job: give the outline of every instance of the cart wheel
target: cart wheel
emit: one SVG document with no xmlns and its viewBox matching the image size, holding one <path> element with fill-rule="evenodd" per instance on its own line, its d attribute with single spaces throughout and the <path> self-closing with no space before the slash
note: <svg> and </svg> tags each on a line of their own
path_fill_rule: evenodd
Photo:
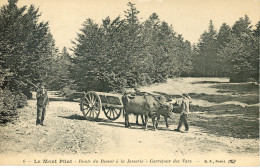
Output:
<svg viewBox="0 0 260 168">
<path fill-rule="evenodd" d="M 89 93 L 88 91 L 81 100 L 81 110 L 84 116 L 89 119 L 93 119 L 93 120 L 97 119 L 99 115 L 101 110 L 102 110 L 102 106 L 100 97 L 95 92 L 91 91 Z"/>
<path fill-rule="evenodd" d="M 103 107 L 103 110 L 107 118 L 111 120 L 115 120 L 119 118 L 121 114 L 122 110 L 123 109 L 118 109 L 111 107 Z"/>
</svg>

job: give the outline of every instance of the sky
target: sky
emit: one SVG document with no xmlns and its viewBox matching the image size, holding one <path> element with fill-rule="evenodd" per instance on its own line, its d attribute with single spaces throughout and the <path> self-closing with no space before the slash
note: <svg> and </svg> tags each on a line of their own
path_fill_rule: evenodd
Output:
<svg viewBox="0 0 260 168">
<path fill-rule="evenodd" d="M 82 27 L 83 22 L 88 18 L 92 19 L 97 23 L 101 23 L 102 20 L 108 16 L 112 19 L 114 19 L 118 16 L 124 17 L 124 11 L 128 8 L 127 4 L 129 1 L 135 4 L 138 11 L 140 11 L 139 18 L 144 22 L 154 11 L 159 16 L 160 20 L 164 21 L 173 26 L 173 30 L 179 34 L 182 34 L 183 38 L 193 43 L 197 43 L 202 33 L 208 29 L 209 21 L 212 20 L 217 31 L 224 22 L 231 26 L 240 18 L 248 15 L 254 26 L 260 19 L 260 0 L 18 0 L 18 6 L 20 7 L 26 5 L 28 6 L 32 4 L 39 8 L 41 14 L 40 21 L 48 21 L 50 30 L 55 40 L 57 46 L 61 50 L 64 46 L 68 48 L 72 47 L 71 41 L 74 40 Z M 0 0 L 0 5 L 7 4 L 8 0 Z"/>
</svg>

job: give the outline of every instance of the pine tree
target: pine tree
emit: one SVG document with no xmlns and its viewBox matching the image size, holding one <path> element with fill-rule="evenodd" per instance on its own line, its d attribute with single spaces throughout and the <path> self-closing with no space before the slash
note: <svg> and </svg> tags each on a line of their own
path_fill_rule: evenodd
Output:
<svg viewBox="0 0 260 168">
<path fill-rule="evenodd" d="M 135 5 L 130 2 L 126 5 L 130 8 L 123 12 L 125 12 L 125 23 L 124 27 L 125 31 L 123 43 L 122 42 L 124 53 L 124 64 L 122 65 L 124 69 L 122 70 L 127 74 L 132 77 L 136 76 L 138 72 L 139 62 L 140 53 L 142 53 L 142 49 L 143 45 L 142 41 L 143 39 L 141 35 L 141 27 L 138 15 L 141 12 L 136 9 Z M 129 75 L 128 71 L 129 72 L 131 73 Z"/>
<path fill-rule="evenodd" d="M 250 21 L 248 16 L 246 14 L 242 19 L 242 17 L 238 19 L 240 20 L 236 21 L 232 27 L 232 33 L 236 35 L 238 37 L 240 37 L 244 35 L 245 34 L 250 34 L 251 32 L 252 27 L 251 25 L 251 21 Z"/>
<path fill-rule="evenodd" d="M 71 66 L 71 57 L 69 53 L 68 52 L 66 47 L 64 47 L 61 52 L 62 53 L 56 54 L 57 57 L 52 58 L 52 60 L 50 64 L 49 63 L 49 68 L 48 72 L 47 79 L 45 80 L 51 90 L 59 90 L 66 87 L 70 89 L 71 85 L 72 82 L 70 78 L 70 74 L 69 69 Z"/>
<path fill-rule="evenodd" d="M 106 62 L 102 59 L 102 52 L 101 52 L 103 47 L 102 42 L 102 32 L 98 26 L 98 25 L 94 23 L 92 19 L 88 19 L 84 22 L 83 27 L 81 30 L 81 34 L 78 34 L 78 38 L 73 42 L 74 46 L 73 50 L 75 55 L 76 56 L 72 59 L 73 67 L 71 71 L 71 76 L 72 74 L 73 78 L 81 90 L 88 90 L 91 88 L 97 90 L 98 90 L 99 83 L 98 76 L 100 70 L 101 72 L 104 67 L 103 62 Z"/>
<path fill-rule="evenodd" d="M 209 31 L 206 31 L 201 35 L 200 40 L 198 44 L 198 54 L 196 58 L 195 57 L 195 62 L 194 67 L 198 74 L 204 76 L 216 76 L 217 74 L 217 66 L 216 62 L 217 58 L 216 54 L 217 52 L 217 33 L 213 25 L 213 23 L 211 19 L 208 30 Z"/>
<path fill-rule="evenodd" d="M 2 67 L 6 69 L 10 69 L 10 72 L 13 73 L 13 77 L 10 77 L 9 82 L 7 81 L 4 83 L 11 89 L 17 91 L 25 88 L 20 80 L 24 81 L 24 79 L 30 80 L 35 83 L 40 81 L 46 79 L 49 64 L 54 54 L 55 49 L 55 45 L 52 36 L 49 31 L 48 23 L 42 22 L 39 21 L 40 14 L 39 13 L 39 9 L 36 9 L 32 4 L 27 10 L 27 5 L 20 8 L 17 7 L 17 0 L 9 0 L 7 5 L 5 5 L 1 8 L 0 17 L 0 39 L 1 63 Z"/>
<path fill-rule="evenodd" d="M 255 46 L 254 47 L 256 60 L 254 65 L 256 68 L 255 67 L 255 72 L 253 76 L 253 77 L 259 84 L 260 80 L 259 73 L 260 55 L 260 21 L 258 21 L 258 24 L 257 22 L 256 27 L 254 31 L 253 30 L 254 42 Z"/>
<path fill-rule="evenodd" d="M 259 67 L 258 63 L 259 57 L 259 51 L 255 42 L 255 38 L 250 23 L 248 16 L 243 17 L 245 18 L 240 18 L 233 26 L 231 31 L 232 33 L 230 37 L 229 42 L 224 47 L 219 50 L 219 55 L 227 60 L 224 60 L 228 63 L 227 70 L 231 81 L 238 82 L 247 81 L 249 78 L 254 79 L 258 79 L 259 73 Z"/>
<path fill-rule="evenodd" d="M 222 50 L 222 48 L 226 47 L 226 45 L 230 42 L 231 34 L 231 28 L 225 23 L 224 22 L 220 28 L 219 32 L 217 36 L 217 42 L 218 52 Z M 217 72 L 218 76 L 228 76 L 226 75 L 230 73 L 229 72 L 228 70 L 230 65 L 229 64 L 227 58 L 223 55 L 217 54 L 217 58 L 216 62 L 218 69 L 217 67 Z"/>
</svg>

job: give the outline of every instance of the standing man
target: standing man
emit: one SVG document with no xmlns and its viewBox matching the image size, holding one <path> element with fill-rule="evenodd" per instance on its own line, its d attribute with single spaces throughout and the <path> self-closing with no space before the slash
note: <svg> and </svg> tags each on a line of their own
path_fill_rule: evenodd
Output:
<svg viewBox="0 0 260 168">
<path fill-rule="evenodd" d="M 175 129 L 175 131 L 180 132 L 180 127 L 181 129 L 183 122 L 185 126 L 185 132 L 188 132 L 189 128 L 188 122 L 187 121 L 189 110 L 189 104 L 191 103 L 191 99 L 189 95 L 185 93 L 183 94 L 182 95 L 182 100 L 180 112 L 180 117 L 179 124 L 177 129 Z"/>
<path fill-rule="evenodd" d="M 48 94 L 47 96 L 47 91 L 45 90 L 44 83 L 41 83 L 39 88 L 38 89 L 36 94 L 37 100 L 37 114 L 36 125 L 40 124 L 40 125 L 44 126 L 43 122 L 46 114 L 46 105 L 50 104 L 49 103 Z"/>
</svg>

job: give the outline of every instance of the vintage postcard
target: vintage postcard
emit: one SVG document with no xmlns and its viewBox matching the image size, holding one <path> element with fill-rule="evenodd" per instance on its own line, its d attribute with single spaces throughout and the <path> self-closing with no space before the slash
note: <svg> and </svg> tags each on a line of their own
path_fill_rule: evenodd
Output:
<svg viewBox="0 0 260 168">
<path fill-rule="evenodd" d="M 259 153 L 259 86 L 260 0 L 51 0 L 1 0 L 0 5 L 0 159 L 0 165 L 39 166 L 183 166 L 204 166 L 208 167 L 233 166 L 260 166 Z"/>
</svg>

